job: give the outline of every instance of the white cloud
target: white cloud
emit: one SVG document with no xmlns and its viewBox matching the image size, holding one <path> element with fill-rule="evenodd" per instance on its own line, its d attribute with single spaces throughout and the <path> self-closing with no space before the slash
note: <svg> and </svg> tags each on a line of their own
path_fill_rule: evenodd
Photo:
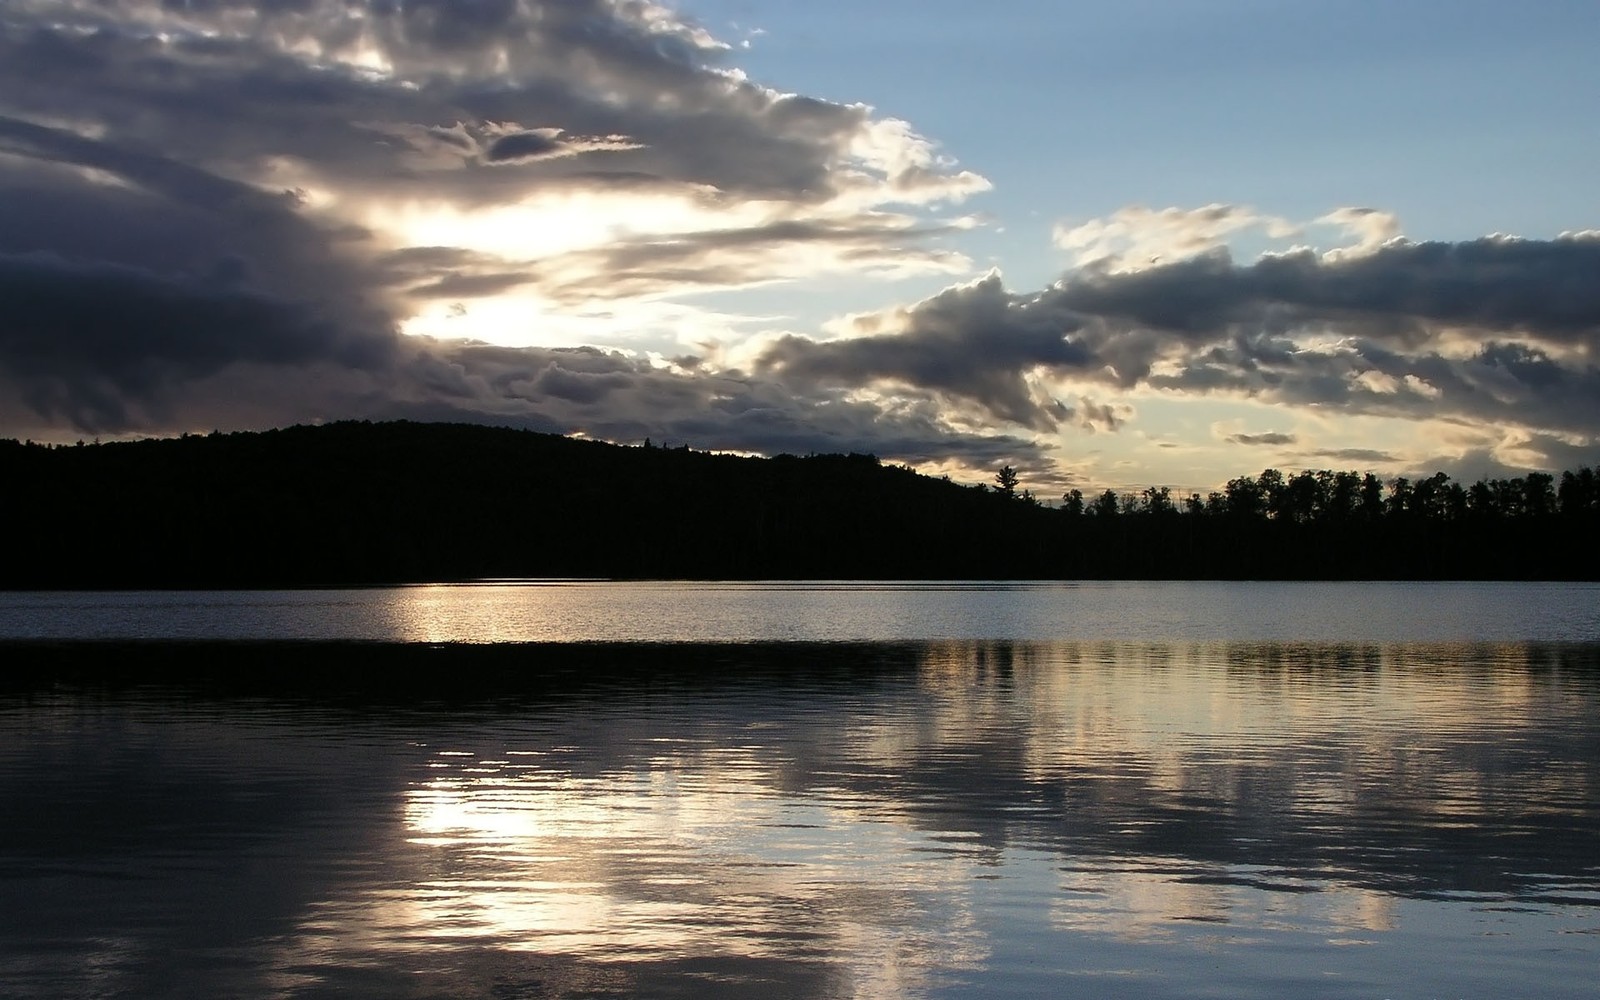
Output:
<svg viewBox="0 0 1600 1000">
<path fill-rule="evenodd" d="M 1401 237 L 1398 218 L 1394 214 L 1373 208 L 1342 207 L 1303 223 L 1260 212 L 1248 206 L 1215 203 L 1194 209 L 1172 207 L 1153 209 L 1140 205 L 1127 206 L 1106 217 L 1079 222 L 1058 222 L 1053 229 L 1053 244 L 1072 254 L 1071 266 L 1113 272 L 1131 271 L 1168 264 L 1227 247 L 1243 237 L 1260 246 L 1263 253 L 1290 254 L 1315 249 L 1304 245 L 1283 245 L 1285 241 L 1299 239 L 1319 230 L 1331 230 L 1336 243 L 1323 254 L 1330 260 L 1371 252 Z"/>
<path fill-rule="evenodd" d="M 1395 214 L 1371 208 L 1342 207 L 1316 219 L 1314 223 L 1337 227 L 1347 239 L 1355 239 L 1355 244 L 1330 250 L 1327 255 L 1332 260 L 1348 254 L 1369 253 L 1401 237 L 1399 220 Z"/>
<path fill-rule="evenodd" d="M 1074 224 L 1058 223 L 1052 232 L 1055 245 L 1074 254 L 1074 266 L 1099 268 L 1111 271 L 1133 270 L 1190 257 L 1224 245 L 1230 236 L 1256 229 L 1275 239 L 1297 235 L 1301 229 L 1284 218 L 1262 214 L 1246 206 L 1213 204 L 1195 209 L 1168 208 L 1157 210 L 1138 205 L 1124 207 L 1109 217 Z"/>
</svg>

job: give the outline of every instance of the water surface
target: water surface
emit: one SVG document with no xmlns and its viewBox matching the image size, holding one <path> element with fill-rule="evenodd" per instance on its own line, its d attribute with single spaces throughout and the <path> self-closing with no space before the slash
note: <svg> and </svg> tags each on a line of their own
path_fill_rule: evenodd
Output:
<svg viewBox="0 0 1600 1000">
<path fill-rule="evenodd" d="M 1564 607 L 1569 630 L 1592 626 L 1590 605 L 1551 590 L 1512 637 L 1365 639 L 1204 638 L 1076 638 L 1086 614 L 1061 615 L 1046 638 L 897 638 L 906 621 L 936 621 L 960 590 L 878 588 L 885 635 L 857 642 L 599 642 L 461 647 L 318 642 L 12 643 L 0 694 L 0 996 L 743 997 L 1592 997 L 1600 938 L 1600 645 L 1541 637 Z M 1214 606 L 1225 597 L 1174 584 L 1152 608 L 1119 589 L 1127 622 L 1176 622 L 1169 608 Z M 731 590 L 744 606 L 816 608 L 840 592 L 786 588 Z M 995 594 L 1063 600 L 1054 588 L 975 589 L 969 631 Z M 771 617 L 749 627 L 760 633 L 863 629 L 864 611 L 847 628 Z M 616 589 L 577 587 L 612 602 L 583 619 L 626 630 Z M 1416 609 L 1439 590 L 1389 591 L 1391 603 Z M 282 608 L 284 597 L 220 596 Z M 1037 608 L 1007 620 L 1042 629 Z M 1240 606 L 1273 600 L 1245 589 Z"/>
<path fill-rule="evenodd" d="M 684 642 L 1009 640 L 1322 641 L 1600 641 L 1600 583 L 1199 582 L 1148 581 L 879 583 L 641 583 L 562 581 L 505 582 L 338 590 L 257 591 L 0 592 L 0 639 L 36 638 L 195 639 L 347 639 L 408 642 L 547 642 L 602 641 Z"/>
</svg>

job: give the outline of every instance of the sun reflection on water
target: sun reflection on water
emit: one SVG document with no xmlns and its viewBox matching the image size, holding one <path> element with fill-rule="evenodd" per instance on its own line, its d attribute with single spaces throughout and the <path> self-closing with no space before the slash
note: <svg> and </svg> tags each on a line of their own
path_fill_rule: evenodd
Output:
<svg viewBox="0 0 1600 1000">
<path fill-rule="evenodd" d="M 508 767 L 511 755 L 483 758 L 435 755 L 429 778 L 413 786 L 403 804 L 408 843 L 425 852 L 414 895 L 387 901 L 382 919 L 439 939 L 486 939 L 510 949 L 575 954 L 600 962 L 671 961 L 715 951 L 743 958 L 843 960 L 854 996 L 895 998 L 916 995 L 934 975 L 979 965 L 987 951 L 962 886 L 973 864 L 945 849 L 914 829 L 862 818 L 833 792 L 810 798 L 778 795 L 777 778 L 753 747 L 698 747 L 691 758 L 672 752 L 644 762 L 636 771 L 585 776 L 539 763 Z"/>
<path fill-rule="evenodd" d="M 690 967 L 710 959 L 831 968 L 834 995 L 896 999 L 934 995 L 1019 962 L 1081 975 L 1116 975 L 1129 947 L 1261 962 L 1309 948 L 1388 954 L 1420 933 L 1406 901 L 1443 896 L 1474 906 L 1541 906 L 1523 895 L 1594 892 L 1595 872 L 1553 851 L 1518 868 L 1511 862 L 1543 825 L 1569 839 L 1592 804 L 1595 761 L 1539 762 L 1553 752 L 1523 746 L 1539 732 L 1582 731 L 1595 699 L 1592 677 L 1568 684 L 1526 648 L 1246 647 L 1217 644 L 1022 644 L 953 642 L 919 645 L 909 668 L 843 683 L 756 673 L 688 689 L 631 680 L 578 702 L 534 706 L 418 743 L 401 798 L 393 877 L 382 887 L 330 905 L 303 927 L 305 948 L 472 949 L 576 958 L 592 967 Z M 1507 867 L 1491 877 L 1479 872 L 1487 855 Z M 1358 973 L 1319 952 L 1322 968 Z"/>
</svg>

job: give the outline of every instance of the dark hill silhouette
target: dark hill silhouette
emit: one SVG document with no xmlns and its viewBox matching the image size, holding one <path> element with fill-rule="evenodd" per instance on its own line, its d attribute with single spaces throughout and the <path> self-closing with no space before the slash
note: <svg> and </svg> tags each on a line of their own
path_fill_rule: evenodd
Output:
<svg viewBox="0 0 1600 1000">
<path fill-rule="evenodd" d="M 691 578 L 1042 575 L 1051 569 L 1035 547 L 1007 554 L 1007 545 L 1046 529 L 1050 514 L 860 456 L 751 458 L 654 447 L 629 447 L 510 429 L 401 422 L 336 424 L 271 431 L 52 448 L 11 444 L 0 449 L 3 515 L 13 534 L 13 552 L 0 571 L 0 583 L 11 587 L 300 584 L 446 580 L 507 576 L 573 576 Z"/>
<path fill-rule="evenodd" d="M 316 427 L 65 447 L 0 442 L 0 514 L 10 533 L 0 579 L 4 587 L 282 586 L 531 577 L 862 579 L 1152 577 L 1193 578 L 1594 578 L 1599 499 L 1590 470 L 1565 475 L 1558 493 L 1550 476 L 1458 488 L 1441 477 L 1383 488 L 1352 473 L 1264 474 L 1230 482 L 1228 493 L 1176 501 L 1166 489 L 1044 508 L 1003 469 L 996 489 L 966 487 L 859 455 L 753 458 L 653 447 L 632 447 L 475 425 L 347 422 Z"/>
</svg>

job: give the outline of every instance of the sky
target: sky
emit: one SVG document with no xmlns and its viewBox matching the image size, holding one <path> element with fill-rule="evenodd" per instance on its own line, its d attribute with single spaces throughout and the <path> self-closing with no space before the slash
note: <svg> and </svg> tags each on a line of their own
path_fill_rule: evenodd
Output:
<svg viewBox="0 0 1600 1000">
<path fill-rule="evenodd" d="M 1600 464 L 1600 135 L 1600 5 L 1572 2 L 1238 0 L 762 2 L 735 0 L 5 0 L 0 5 L 0 436 L 59 441 L 253 429 L 344 419 L 457 420 L 745 454 L 860 452 L 973 483 L 1010 464 L 1037 496 L 1161 485 L 1202 492 L 1267 467 L 1483 478 Z"/>
</svg>

